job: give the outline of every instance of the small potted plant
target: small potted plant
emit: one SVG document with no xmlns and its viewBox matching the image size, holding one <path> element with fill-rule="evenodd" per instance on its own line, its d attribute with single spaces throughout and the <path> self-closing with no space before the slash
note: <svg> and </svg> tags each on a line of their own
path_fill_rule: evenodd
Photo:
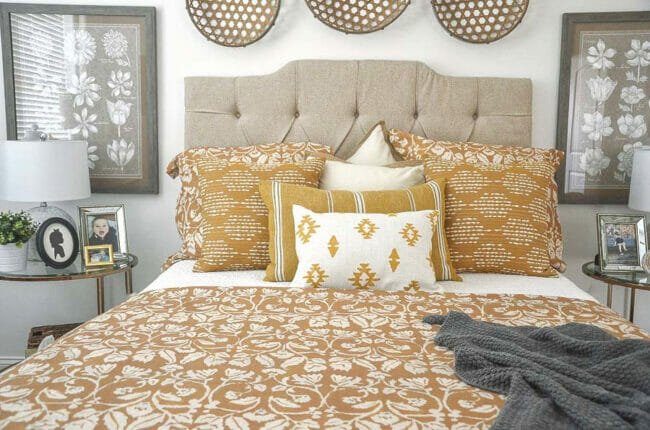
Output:
<svg viewBox="0 0 650 430">
<path fill-rule="evenodd" d="M 27 261 L 27 243 L 36 230 L 36 224 L 30 215 L 23 211 L 16 213 L 10 211 L 6 212 L 0 212 L 0 272 L 12 272 L 25 270 Z"/>
</svg>

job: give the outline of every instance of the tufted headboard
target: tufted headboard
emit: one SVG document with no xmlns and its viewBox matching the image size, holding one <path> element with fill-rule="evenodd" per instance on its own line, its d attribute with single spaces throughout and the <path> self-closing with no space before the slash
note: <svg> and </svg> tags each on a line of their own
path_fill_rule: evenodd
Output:
<svg viewBox="0 0 650 430">
<path fill-rule="evenodd" d="M 532 85 L 530 79 L 453 77 L 438 74 L 422 63 L 406 61 L 353 61 L 302 60 L 289 63 L 270 75 L 241 77 L 186 77 L 185 82 L 185 148 L 201 146 L 243 146 L 263 143 L 309 141 L 329 145 L 344 158 L 376 122 L 383 119 L 389 128 L 396 128 L 439 140 L 464 141 L 521 146 L 531 146 L 531 111 Z"/>
</svg>

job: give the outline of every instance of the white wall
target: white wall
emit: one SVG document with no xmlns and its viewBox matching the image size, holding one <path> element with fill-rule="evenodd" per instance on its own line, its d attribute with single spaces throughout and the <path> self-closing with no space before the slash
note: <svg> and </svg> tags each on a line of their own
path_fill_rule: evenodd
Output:
<svg viewBox="0 0 650 430">
<path fill-rule="evenodd" d="M 193 26 L 187 14 L 182 0 L 103 0 L 81 1 L 58 0 L 50 3 L 77 3 L 107 5 L 132 5 L 155 6 L 157 10 L 160 195 L 95 195 L 89 200 L 60 205 L 76 217 L 76 205 L 125 203 L 126 207 L 130 249 L 140 257 L 140 264 L 134 271 L 134 288 L 138 292 L 156 277 L 161 262 L 178 247 L 179 242 L 173 220 L 178 184 L 163 175 L 167 162 L 183 148 L 183 77 L 191 75 L 243 75 L 269 73 L 292 59 L 313 58 L 342 59 L 398 59 L 423 61 L 440 73 L 473 76 L 529 77 L 533 79 L 534 97 L 533 141 L 535 147 L 554 147 L 562 12 L 643 10 L 649 8 L 649 0 L 533 0 L 521 25 L 505 39 L 489 45 L 476 45 L 462 42 L 449 36 L 436 20 L 428 0 L 414 0 L 402 16 L 385 30 L 370 35 L 347 35 L 334 31 L 313 18 L 303 0 L 284 0 L 276 24 L 263 40 L 245 48 L 225 48 L 206 41 Z M 22 284 L 0 282 L 0 357 L 22 355 L 29 328 L 35 325 L 79 321 L 93 317 L 95 310 L 94 283 L 77 282 Z M 626 212 L 625 207 L 563 206 L 561 210 L 569 277 L 600 300 L 605 299 L 605 286 L 580 274 L 580 265 L 596 253 L 595 214 L 600 211 Z M 124 299 L 121 276 L 107 281 L 106 307 L 115 305 Z M 640 292 L 637 296 L 637 323 L 650 330 L 650 314 L 643 313 L 650 303 L 650 293 Z M 0 201 L 0 210 L 26 208 L 31 206 Z M 620 290 L 615 296 L 616 309 L 621 311 L 624 298 Z M 4 121 L 0 121 L 0 139 L 7 137 Z M 4 106 L 0 102 L 0 118 L 4 118 Z"/>
</svg>

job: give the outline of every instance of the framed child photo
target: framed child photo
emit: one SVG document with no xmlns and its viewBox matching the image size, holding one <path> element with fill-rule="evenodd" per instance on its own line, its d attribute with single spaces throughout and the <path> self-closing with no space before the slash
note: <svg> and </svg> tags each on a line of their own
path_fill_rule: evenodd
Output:
<svg viewBox="0 0 650 430">
<path fill-rule="evenodd" d="M 600 268 L 602 272 L 630 272 L 643 271 L 642 258 L 647 252 L 646 220 L 644 215 L 633 215 L 597 214 L 598 242 L 600 257 Z"/>
<path fill-rule="evenodd" d="M 31 139 L 34 134 L 48 140 L 83 140 L 87 142 L 87 161 L 93 193 L 158 193 L 157 91 L 155 7 L 32 4 L 19 3 L 0 3 L 0 26 L 4 75 L 7 134 L 9 140 Z"/>
<path fill-rule="evenodd" d="M 114 258 L 113 249 L 112 245 L 108 244 L 106 245 L 89 245 L 84 247 L 84 263 L 86 267 L 92 267 L 112 265 L 114 264 Z"/>
<path fill-rule="evenodd" d="M 648 128 L 650 116 L 650 11 L 633 12 L 575 13 L 563 15 L 561 60 L 558 99 L 557 138 L 556 147 L 566 153 L 565 159 L 558 171 L 559 203 L 582 204 L 627 204 L 628 200 L 634 150 L 650 143 Z"/>
<path fill-rule="evenodd" d="M 128 258 L 128 249 L 125 214 L 125 210 L 123 205 L 107 206 L 79 207 L 80 241 L 84 249 L 88 246 L 111 245 L 114 258 L 119 259 Z"/>
</svg>

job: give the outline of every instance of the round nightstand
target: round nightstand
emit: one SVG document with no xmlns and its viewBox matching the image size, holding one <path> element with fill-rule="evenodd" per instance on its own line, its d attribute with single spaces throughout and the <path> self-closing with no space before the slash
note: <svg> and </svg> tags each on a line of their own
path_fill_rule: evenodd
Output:
<svg viewBox="0 0 650 430">
<path fill-rule="evenodd" d="M 631 293 L 629 315 L 629 320 L 633 322 L 636 289 L 650 291 L 650 278 L 645 272 L 627 272 L 605 273 L 601 272 L 599 267 L 592 262 L 589 262 L 582 265 L 582 272 L 586 275 L 594 279 L 607 283 L 608 288 L 607 295 L 607 306 L 611 308 L 613 284 L 631 289 Z"/>
<path fill-rule="evenodd" d="M 117 260 L 113 265 L 91 268 L 85 268 L 79 255 L 73 264 L 63 269 L 55 269 L 48 267 L 42 262 L 28 262 L 26 270 L 19 272 L 0 272 L 0 281 L 40 282 L 49 281 L 60 281 L 86 279 L 96 278 L 97 306 L 98 315 L 104 312 L 104 277 L 109 275 L 121 273 L 125 273 L 125 287 L 127 295 L 132 293 L 132 275 L 131 271 L 138 263 L 138 258 L 132 254 L 128 254 L 128 259 Z"/>
</svg>

